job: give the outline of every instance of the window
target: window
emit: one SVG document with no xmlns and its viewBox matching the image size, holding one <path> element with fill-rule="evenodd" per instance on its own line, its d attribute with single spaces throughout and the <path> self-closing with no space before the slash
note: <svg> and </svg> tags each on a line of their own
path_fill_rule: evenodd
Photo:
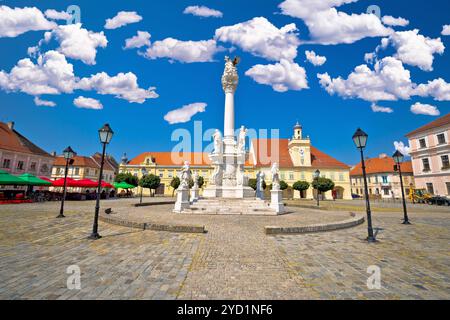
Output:
<svg viewBox="0 0 450 320">
<path fill-rule="evenodd" d="M 173 171 L 171 170 L 168 171 L 168 176 L 169 178 L 173 178 Z"/>
<path fill-rule="evenodd" d="M 75 168 L 75 172 L 74 175 L 78 176 L 80 172 L 80 168 Z"/>
<path fill-rule="evenodd" d="M 17 170 L 24 170 L 24 162 L 22 161 L 18 161 L 17 166 Z"/>
<path fill-rule="evenodd" d="M 37 166 L 36 162 L 32 162 L 30 166 L 30 171 L 36 171 L 36 166 Z"/>
<path fill-rule="evenodd" d="M 426 183 L 426 185 L 428 193 L 429 193 L 433 195 L 434 195 L 434 188 L 432 183 Z"/>
<path fill-rule="evenodd" d="M 344 176 L 341 172 L 339 175 L 339 181 L 344 181 Z"/>
<path fill-rule="evenodd" d="M 290 172 L 289 175 L 289 180 L 292 180 L 290 181 L 294 180 L 294 173 Z"/>
<path fill-rule="evenodd" d="M 426 147 L 426 142 L 424 138 L 422 139 L 420 139 L 419 142 L 420 148 L 426 148 L 427 146 Z"/>
<path fill-rule="evenodd" d="M 9 159 L 4 159 L 3 162 L 3 166 L 1 167 L 6 168 L 8 168 L 6 169 L 10 168 L 11 162 L 11 160 Z"/>
<path fill-rule="evenodd" d="M 382 182 L 383 184 L 387 184 L 388 182 L 388 177 L 386 176 L 382 176 Z"/>
<path fill-rule="evenodd" d="M 41 167 L 41 173 L 45 173 L 49 172 L 49 168 L 47 164 L 43 164 Z"/>
<path fill-rule="evenodd" d="M 446 169 L 450 168 L 449 156 L 447 155 L 443 155 L 445 156 L 441 156 L 442 165 L 442 169 Z"/>
<path fill-rule="evenodd" d="M 378 184 L 378 176 L 375 176 L 375 183 Z"/>
<path fill-rule="evenodd" d="M 283 173 L 281 173 L 281 180 L 285 180 L 285 174 Z"/>
<path fill-rule="evenodd" d="M 430 167 L 429 159 L 427 158 L 423 159 L 422 158 L 423 166 L 423 171 L 426 172 L 430 171 L 431 170 Z"/>
<path fill-rule="evenodd" d="M 389 189 L 383 189 L 384 194 L 385 196 L 389 196 Z"/>
<path fill-rule="evenodd" d="M 439 145 L 444 144 L 446 144 L 446 141 L 445 134 L 441 133 L 443 134 L 438 134 L 437 137 L 438 143 Z"/>
</svg>

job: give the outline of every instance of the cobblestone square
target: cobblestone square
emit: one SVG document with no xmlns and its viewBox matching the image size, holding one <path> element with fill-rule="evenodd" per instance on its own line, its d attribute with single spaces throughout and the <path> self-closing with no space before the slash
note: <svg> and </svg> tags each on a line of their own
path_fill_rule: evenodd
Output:
<svg viewBox="0 0 450 320">
<path fill-rule="evenodd" d="M 275 223 L 264 217 L 232 216 L 215 216 L 179 217 L 180 223 L 192 222 L 205 225 L 206 234 L 175 233 L 133 229 L 100 222 L 101 240 L 93 242 L 86 239 L 91 230 L 94 202 L 66 202 L 66 219 L 56 219 L 59 203 L 50 203 L 0 206 L 0 299 L 450 299 L 450 232 L 449 212 L 442 208 L 410 212 L 410 218 L 414 225 L 405 226 L 400 223 L 402 216 L 399 211 L 374 213 L 374 226 L 383 228 L 378 237 L 380 243 L 368 244 L 364 241 L 367 232 L 365 224 L 353 228 L 331 232 L 297 235 L 266 236 L 263 227 Z M 111 207 L 114 211 L 138 218 L 151 210 L 155 217 L 164 217 L 171 221 L 178 218 L 170 213 L 172 205 L 135 208 L 131 205 L 135 200 L 102 201 L 103 210 Z M 336 212 L 299 208 L 295 214 L 279 219 L 282 225 L 299 217 L 306 223 L 320 219 L 334 222 L 340 214 Z M 77 264 L 81 271 L 81 290 L 68 290 L 67 285 L 67 267 Z M 370 290 L 367 286 L 367 268 L 373 265 L 381 268 L 381 290 Z"/>
</svg>

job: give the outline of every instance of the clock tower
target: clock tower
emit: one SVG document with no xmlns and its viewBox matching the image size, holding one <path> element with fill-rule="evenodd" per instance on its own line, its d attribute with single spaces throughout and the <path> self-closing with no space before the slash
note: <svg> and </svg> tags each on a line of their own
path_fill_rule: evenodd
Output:
<svg viewBox="0 0 450 320">
<path fill-rule="evenodd" d="M 311 167 L 311 142 L 309 136 L 303 138 L 303 129 L 301 125 L 297 121 L 297 123 L 294 127 L 294 134 L 292 138 L 289 142 L 289 152 L 294 166 L 303 167 Z"/>
</svg>

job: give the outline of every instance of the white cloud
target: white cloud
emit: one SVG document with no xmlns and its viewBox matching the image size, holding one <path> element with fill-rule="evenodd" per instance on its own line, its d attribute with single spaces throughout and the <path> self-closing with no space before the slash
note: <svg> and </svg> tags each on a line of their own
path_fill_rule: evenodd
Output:
<svg viewBox="0 0 450 320">
<path fill-rule="evenodd" d="M 109 42 L 103 32 L 98 33 L 82 28 L 82 24 L 78 23 L 77 24 L 65 25 L 61 25 L 52 31 L 45 33 L 44 42 L 48 43 L 53 37 L 58 41 L 60 45 L 57 51 L 61 52 L 67 57 L 74 59 L 80 60 L 89 65 L 95 65 L 96 63 L 97 47 L 105 48 Z M 39 42 L 41 46 L 43 42 Z"/>
<path fill-rule="evenodd" d="M 400 99 L 409 99 L 411 95 L 414 86 L 411 80 L 409 71 L 404 68 L 402 62 L 392 57 L 386 57 L 374 65 L 373 71 L 366 65 L 357 66 L 347 79 L 340 78 L 332 79 L 327 73 L 323 74 L 317 74 L 322 86 L 330 94 L 337 94 L 345 98 L 359 98 L 368 101 L 374 102 L 386 100 L 393 101 Z"/>
<path fill-rule="evenodd" d="M 147 99 L 157 98 L 158 96 L 153 86 L 146 90 L 139 87 L 137 83 L 137 76 L 130 72 L 125 74 L 121 73 L 112 77 L 103 72 L 93 75 L 88 78 L 84 78 L 80 79 L 74 75 L 72 64 L 68 63 L 64 55 L 56 51 L 51 50 L 39 56 L 35 64 L 31 59 L 27 58 L 20 60 L 14 68 L 8 73 L 4 71 L 0 71 L 0 89 L 9 92 L 21 92 L 36 96 L 48 94 L 53 95 L 64 93 L 71 93 L 75 90 L 83 90 L 88 91 L 93 90 L 102 95 L 112 95 L 130 102 L 143 103 Z"/>
<path fill-rule="evenodd" d="M 0 37 L 15 37 L 29 31 L 34 31 L 49 30 L 56 27 L 55 23 L 47 20 L 42 12 L 35 7 L 15 8 L 13 9 L 4 5 L 0 7 Z"/>
<path fill-rule="evenodd" d="M 294 90 L 299 91 L 303 89 L 309 89 L 305 69 L 297 64 L 284 59 L 282 59 L 279 63 L 266 65 L 255 65 L 245 73 L 248 76 L 258 83 L 272 86 L 273 90 L 280 92 L 285 92 L 289 90 Z"/>
<path fill-rule="evenodd" d="M 205 103 L 194 103 L 192 104 L 186 105 L 178 109 L 174 110 L 171 111 L 164 116 L 164 118 L 169 124 L 173 124 L 184 123 L 189 122 L 192 118 L 192 117 L 198 113 L 201 113 L 206 111 L 207 104 Z"/>
<path fill-rule="evenodd" d="M 445 36 L 449 36 L 450 34 L 450 25 L 444 25 L 442 30 L 441 34 Z"/>
<path fill-rule="evenodd" d="M 430 81 L 426 84 L 421 84 L 414 90 L 414 94 L 423 97 L 432 97 L 438 101 L 450 101 L 450 83 L 447 83 L 443 78 L 439 78 L 434 80 Z"/>
<path fill-rule="evenodd" d="M 64 11 L 60 12 L 53 9 L 49 9 L 45 11 L 45 15 L 48 19 L 57 20 L 67 20 L 72 18 L 72 15 Z"/>
<path fill-rule="evenodd" d="M 440 112 L 436 106 L 434 106 L 427 104 L 416 103 L 410 107 L 412 108 L 410 109 L 412 113 L 421 115 L 438 116 L 440 115 Z"/>
<path fill-rule="evenodd" d="M 373 63 L 376 58 L 376 54 L 373 52 L 371 53 L 367 53 L 364 55 L 364 59 L 366 63 L 371 64 Z"/>
<path fill-rule="evenodd" d="M 206 7 L 207 6 L 189 6 L 187 7 L 186 7 L 183 13 L 186 14 L 191 14 L 195 16 L 206 17 L 212 17 L 221 18 L 224 14 L 220 11 Z"/>
<path fill-rule="evenodd" d="M 144 56 L 151 59 L 163 58 L 167 58 L 171 60 L 175 60 L 186 63 L 203 62 L 211 62 L 215 53 L 223 50 L 224 48 L 218 47 L 215 40 L 189 41 L 183 41 L 172 38 L 167 38 L 163 40 L 154 42 L 146 51 Z"/>
<path fill-rule="evenodd" d="M 281 10 L 282 14 L 302 19 L 305 23 L 309 30 L 312 42 L 323 44 L 337 44 L 344 43 L 349 44 L 367 37 L 376 37 L 389 35 L 393 30 L 385 27 L 377 16 L 373 14 L 350 14 L 334 9 L 344 4 L 357 2 L 359 0 L 285 0 L 279 6 Z"/>
<path fill-rule="evenodd" d="M 373 112 L 382 113 L 392 113 L 395 111 L 392 108 L 388 107 L 384 107 L 380 106 L 375 103 L 372 103 L 371 108 Z"/>
<path fill-rule="evenodd" d="M 392 16 L 388 15 L 382 17 L 382 22 L 387 25 L 392 26 L 399 26 L 404 27 L 410 24 L 408 20 L 401 17 L 396 18 Z"/>
<path fill-rule="evenodd" d="M 54 107 L 57 105 L 54 102 L 40 99 L 40 97 L 35 97 L 34 100 L 34 102 L 36 106 L 41 106 Z"/>
<path fill-rule="evenodd" d="M 326 57 L 317 55 L 316 54 L 314 51 L 305 51 L 305 54 L 308 61 L 315 66 L 321 66 L 326 63 L 327 59 Z"/>
<path fill-rule="evenodd" d="M 103 106 L 100 101 L 90 98 L 86 98 L 82 96 L 80 96 L 73 101 L 73 102 L 75 106 L 79 108 L 83 108 L 90 109 L 99 110 L 103 109 Z"/>
<path fill-rule="evenodd" d="M 119 73 L 118 75 L 111 77 L 105 71 L 94 75 L 88 78 L 84 78 L 79 81 L 77 85 L 77 89 L 88 90 L 94 90 L 98 93 L 104 95 L 113 95 L 121 99 L 136 103 L 144 103 L 148 99 L 159 98 L 158 94 L 155 92 L 155 88 L 151 87 L 146 90 L 139 87 L 136 75 L 131 72 L 125 73 Z"/>
<path fill-rule="evenodd" d="M 140 48 L 144 46 L 150 46 L 150 40 L 151 36 L 150 33 L 142 31 L 138 31 L 136 36 L 131 37 L 133 38 L 126 39 L 125 49 Z"/>
<path fill-rule="evenodd" d="M 419 30 L 415 29 L 410 31 L 396 32 L 390 35 L 391 36 L 382 42 L 381 48 L 385 48 L 387 45 L 391 44 L 397 51 L 394 57 L 409 65 L 416 66 L 425 71 L 432 71 L 433 69 L 434 54 L 444 54 L 445 48 L 440 38 L 432 39 L 419 34 Z"/>
<path fill-rule="evenodd" d="M 253 55 L 265 58 L 269 60 L 277 61 L 284 59 L 292 61 L 297 55 L 297 48 L 301 42 L 297 36 L 297 28 L 295 24 L 289 24 L 279 29 L 263 17 L 257 17 L 248 21 L 230 26 L 222 27 L 216 30 L 215 35 L 216 40 L 224 42 L 229 42 L 240 47 L 244 51 L 252 53 Z"/>
<path fill-rule="evenodd" d="M 125 26 L 125 25 L 140 22 L 143 18 L 135 12 L 131 12 L 121 11 L 114 17 L 110 19 L 107 19 L 105 25 L 105 29 L 116 29 Z"/>
<path fill-rule="evenodd" d="M 406 146 L 403 142 L 399 141 L 400 142 L 396 141 L 394 143 L 394 148 L 400 152 L 405 156 L 409 156 L 410 154 L 411 149 L 410 146 Z"/>
</svg>

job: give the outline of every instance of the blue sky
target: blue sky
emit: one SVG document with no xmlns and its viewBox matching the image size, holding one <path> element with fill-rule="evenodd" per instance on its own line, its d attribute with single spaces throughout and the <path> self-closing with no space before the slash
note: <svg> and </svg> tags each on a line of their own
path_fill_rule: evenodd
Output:
<svg viewBox="0 0 450 320">
<path fill-rule="evenodd" d="M 12 87 L 11 69 L 22 59 L 28 58 L 35 64 L 39 55 L 31 58 L 26 51 L 35 45 L 52 29 L 25 32 L 12 36 L 7 29 L 21 27 L 13 24 L 0 25 L 0 69 L 8 80 L 2 85 L 0 77 L 0 121 L 15 121 L 18 130 L 47 151 L 61 151 L 69 144 L 80 154 L 92 154 L 100 149 L 96 132 L 107 121 L 116 133 L 108 151 L 119 159 L 124 151 L 131 157 L 145 151 L 170 151 L 175 144 L 170 138 L 173 130 L 180 128 L 193 129 L 193 121 L 202 121 L 204 128 L 223 128 L 224 97 L 220 82 L 224 55 L 239 55 L 242 60 L 239 66 L 240 82 L 236 96 L 236 124 L 258 129 L 279 128 L 282 137 L 290 137 L 296 120 L 300 121 L 315 146 L 338 159 L 349 164 L 358 163 L 358 155 L 350 137 L 359 126 L 370 135 L 367 156 L 376 156 L 381 152 L 394 153 L 393 141 L 407 141 L 403 135 L 438 117 L 434 115 L 415 114 L 409 109 L 416 103 L 435 106 L 443 116 L 449 112 L 449 37 L 442 34 L 443 26 L 449 24 L 450 3 L 446 0 L 432 1 L 390 1 L 340 0 L 344 5 L 334 8 L 330 6 L 319 10 L 337 10 L 345 13 L 363 15 L 369 5 L 379 5 L 382 16 L 402 17 L 410 22 L 407 26 L 392 26 L 380 23 L 372 30 L 362 29 L 359 40 L 346 40 L 345 29 L 327 36 L 324 30 L 311 31 L 309 23 L 320 22 L 321 16 L 311 15 L 316 21 L 300 17 L 295 8 L 283 11 L 279 6 L 283 0 L 247 1 L 238 0 L 160 1 L 19 1 L 0 1 L 1 6 L 12 8 L 37 7 L 43 14 L 48 8 L 63 12 L 71 4 L 80 6 L 82 27 L 97 34 L 103 31 L 108 42 L 107 47 L 96 47 L 95 64 L 88 64 L 64 52 L 67 63 L 73 65 L 75 77 L 84 78 L 104 72 L 113 77 L 118 74 L 131 72 L 135 75 L 140 89 L 153 87 L 159 98 L 146 98 L 144 103 L 133 103 L 114 94 L 101 94 L 101 89 L 79 90 L 57 94 L 30 94 L 23 91 L 24 83 Z M 183 41 L 205 41 L 213 39 L 217 29 L 250 21 L 256 17 L 263 17 L 277 29 L 293 23 L 298 30 L 290 32 L 298 39 L 297 54 L 288 61 L 297 82 L 284 79 L 288 90 L 275 91 L 272 86 L 259 83 L 245 73 L 256 65 L 275 65 L 279 62 L 275 56 L 283 54 L 286 46 L 282 39 L 278 49 L 263 50 L 264 43 L 254 46 L 222 38 L 216 41 L 217 48 L 224 47 L 224 51 L 218 49 L 208 62 L 174 61 L 159 54 L 157 58 L 151 59 L 138 54 L 148 48 L 124 50 L 125 40 L 135 36 L 138 30 L 151 33 L 151 46 L 169 37 Z M 328 73 L 331 79 L 341 77 L 346 80 L 358 65 L 367 65 L 372 71 L 376 66 L 365 61 L 365 54 L 373 52 L 383 38 L 393 38 L 392 43 L 407 43 L 400 49 L 391 44 L 379 50 L 378 60 L 389 57 L 410 73 L 411 82 L 420 85 L 441 78 L 441 92 L 426 87 L 427 94 L 400 97 L 402 92 L 387 101 L 378 97 L 386 91 L 390 94 L 398 87 L 396 82 L 386 83 L 374 99 L 357 95 L 364 90 L 353 88 L 354 83 L 346 82 L 344 91 L 336 82 L 332 82 L 334 94 L 329 93 L 316 75 Z M 167 113 L 193 103 L 206 103 L 206 110 L 193 116 L 189 122 L 170 125 L 164 118 Z M 432 40 L 432 53 L 415 51 L 407 52 L 418 39 L 395 38 L 395 32 L 409 31 L 419 29 L 419 34 Z M 143 20 L 115 29 L 105 29 L 105 21 L 121 12 L 136 12 Z M 223 17 L 204 17 L 182 13 L 187 6 L 208 6 L 221 12 Z M 74 107 L 74 99 L 81 96 L 99 101 L 104 107 L 100 110 Z M 328 60 L 321 66 L 316 66 L 306 61 L 305 50 L 313 51 Z M 59 49 L 62 45 L 54 38 L 40 47 L 40 54 Z M 56 107 L 36 106 L 33 100 L 36 95 L 42 100 L 55 102 Z M 379 106 L 392 109 L 392 113 L 374 112 L 371 107 L 373 103 Z M 308 88 L 300 88 L 302 80 L 297 68 L 304 68 Z M 263 68 L 265 79 L 273 79 L 276 75 Z M 304 4 L 308 0 L 290 0 L 294 6 Z M 365 36 L 363 32 L 370 33 L 384 33 L 383 35 Z M 431 68 L 427 60 L 431 55 L 434 59 Z M 61 27 L 67 23 L 63 20 L 55 20 Z M 348 90 L 356 92 L 348 96 Z M 367 86 L 368 93 L 374 88 Z M 401 49 L 404 55 L 398 56 Z"/>
</svg>

